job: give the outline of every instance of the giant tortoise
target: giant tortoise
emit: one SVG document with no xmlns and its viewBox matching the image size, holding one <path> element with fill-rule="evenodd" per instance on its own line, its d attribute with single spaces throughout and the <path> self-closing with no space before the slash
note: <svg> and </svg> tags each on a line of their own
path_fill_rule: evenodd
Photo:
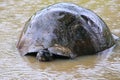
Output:
<svg viewBox="0 0 120 80">
<path fill-rule="evenodd" d="M 21 34 L 20 38 L 18 42 L 17 47 L 21 55 L 25 55 L 30 53 L 35 54 L 36 52 L 36 56 L 38 60 L 43 61 L 48 61 L 53 60 L 54 57 L 55 59 L 55 56 L 62 56 L 68 58 L 74 58 L 78 56 L 84 55 L 88 55 L 95 54 L 109 48 L 115 44 L 115 41 L 109 29 L 103 20 L 92 11 L 82 7 L 76 5 L 71 3 L 57 3 L 57 4 L 50 6 L 44 9 L 37 12 L 27 21 L 23 30 Z"/>
</svg>

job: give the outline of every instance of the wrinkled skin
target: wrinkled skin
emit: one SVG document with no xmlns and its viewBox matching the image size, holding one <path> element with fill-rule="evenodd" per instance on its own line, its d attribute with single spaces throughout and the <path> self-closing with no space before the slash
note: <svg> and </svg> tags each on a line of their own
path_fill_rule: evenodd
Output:
<svg viewBox="0 0 120 80">
<path fill-rule="evenodd" d="M 21 34 L 17 47 L 21 55 L 25 55 L 29 53 L 37 53 L 37 59 L 41 61 L 48 61 L 53 60 L 54 55 L 64 56 L 70 58 L 74 58 L 81 55 L 89 55 L 97 53 L 113 46 L 115 42 L 110 31 L 104 21 L 93 12 L 89 10 L 78 6 L 73 4 L 67 3 L 60 3 L 51 6 L 38 12 L 29 19 L 24 28 Z"/>
</svg>

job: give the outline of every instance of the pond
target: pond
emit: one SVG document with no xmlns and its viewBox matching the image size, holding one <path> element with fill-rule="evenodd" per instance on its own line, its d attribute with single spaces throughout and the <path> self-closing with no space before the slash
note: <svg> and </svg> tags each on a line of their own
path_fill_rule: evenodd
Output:
<svg viewBox="0 0 120 80">
<path fill-rule="evenodd" d="M 35 57 L 29 56 L 20 56 L 16 48 L 17 41 L 21 32 L 22 29 L 25 23 L 35 12 L 48 6 L 59 2 L 71 2 L 92 10 L 100 16 L 106 23 L 110 29 L 112 33 L 120 37 L 120 0 L 70 0 L 0 0 L 0 80 L 119 80 L 120 78 L 120 41 L 117 42 L 117 45 L 113 51 L 109 51 L 109 53 L 104 52 L 104 54 L 100 55 L 83 56 L 72 60 L 57 60 L 49 62 L 41 62 L 37 61 Z"/>
</svg>

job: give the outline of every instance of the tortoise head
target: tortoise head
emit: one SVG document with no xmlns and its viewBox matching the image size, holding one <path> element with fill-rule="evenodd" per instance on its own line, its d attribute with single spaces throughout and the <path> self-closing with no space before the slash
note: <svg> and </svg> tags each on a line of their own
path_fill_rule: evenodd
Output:
<svg viewBox="0 0 120 80">
<path fill-rule="evenodd" d="M 46 49 L 42 49 L 44 50 L 39 50 L 39 52 L 37 54 L 36 58 L 40 61 L 49 61 L 53 60 L 53 54 L 48 51 L 50 50 Z"/>
</svg>

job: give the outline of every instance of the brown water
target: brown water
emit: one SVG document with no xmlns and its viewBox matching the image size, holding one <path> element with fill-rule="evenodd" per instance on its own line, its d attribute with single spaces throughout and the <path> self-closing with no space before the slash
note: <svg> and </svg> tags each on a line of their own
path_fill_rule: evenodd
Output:
<svg viewBox="0 0 120 80">
<path fill-rule="evenodd" d="M 82 6 L 90 9 L 97 13 L 99 16 L 103 18 L 113 33 L 120 37 L 120 0 L 64 0 L 15 0 L 0 0 L 0 80 L 120 80 L 120 42 L 118 42 L 118 46 L 111 52 L 111 50 L 108 54 L 98 55 L 89 56 L 79 57 L 73 60 L 57 60 L 50 62 L 41 62 L 37 61 L 34 57 L 27 56 L 21 57 L 17 51 L 16 46 L 17 41 L 21 31 L 25 23 L 33 13 L 49 5 L 59 2 L 72 2 Z"/>
</svg>

